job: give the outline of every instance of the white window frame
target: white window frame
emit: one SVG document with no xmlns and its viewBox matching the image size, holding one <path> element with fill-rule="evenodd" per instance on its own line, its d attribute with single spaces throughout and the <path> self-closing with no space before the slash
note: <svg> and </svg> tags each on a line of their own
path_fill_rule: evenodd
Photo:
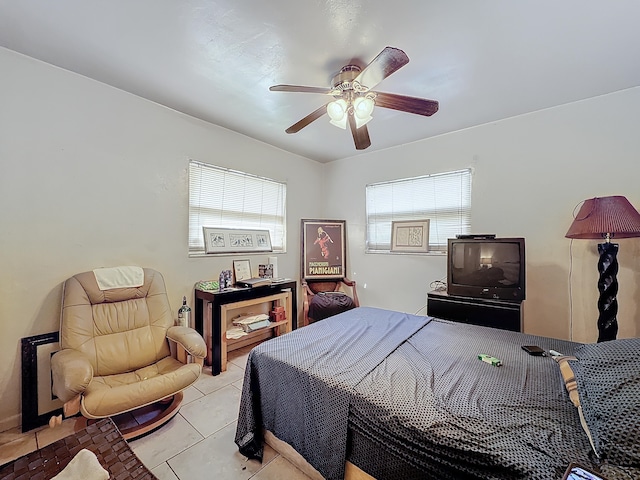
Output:
<svg viewBox="0 0 640 480">
<path fill-rule="evenodd" d="M 471 168 L 377 183 L 366 185 L 366 253 L 390 253 L 391 246 L 392 221 L 412 221 L 429 219 L 429 250 L 427 254 L 441 254 L 447 252 L 447 239 L 459 234 L 469 234 L 471 227 L 471 194 L 472 170 Z"/>
<path fill-rule="evenodd" d="M 188 170 L 189 196 L 189 220 L 188 247 L 190 256 L 205 255 L 202 226 L 249 229 L 267 229 L 270 233 L 273 252 L 286 254 L 286 183 L 247 173 L 192 160 L 190 160 Z"/>
</svg>

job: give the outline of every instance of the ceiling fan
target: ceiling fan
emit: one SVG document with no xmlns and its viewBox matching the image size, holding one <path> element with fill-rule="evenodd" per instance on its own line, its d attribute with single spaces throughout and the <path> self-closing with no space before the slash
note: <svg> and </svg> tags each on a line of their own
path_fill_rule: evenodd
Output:
<svg viewBox="0 0 640 480">
<path fill-rule="evenodd" d="M 331 88 L 290 85 L 275 85 L 270 87 L 270 91 L 316 93 L 334 96 L 333 100 L 327 103 L 286 129 L 286 133 L 296 133 L 327 113 L 331 119 L 330 123 L 345 130 L 348 122 L 353 137 L 356 149 L 361 150 L 368 148 L 371 144 L 366 124 L 372 119 L 371 115 L 375 106 L 392 109 L 425 116 L 430 116 L 437 112 L 439 106 L 438 101 L 370 90 L 383 80 L 408 63 L 409 59 L 405 52 L 393 47 L 386 47 L 363 69 L 356 65 L 345 65 L 333 79 Z"/>
</svg>

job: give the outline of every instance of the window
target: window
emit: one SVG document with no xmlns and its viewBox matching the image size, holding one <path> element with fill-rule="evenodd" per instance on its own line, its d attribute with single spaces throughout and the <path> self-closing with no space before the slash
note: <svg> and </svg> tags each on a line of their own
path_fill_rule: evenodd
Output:
<svg viewBox="0 0 640 480">
<path fill-rule="evenodd" d="M 390 251 L 391 239 L 392 221 L 429 219 L 429 250 L 445 252 L 447 248 L 447 238 L 454 238 L 456 234 L 470 233 L 471 187 L 471 169 L 457 171 L 366 185 L 367 247 L 367 252 L 381 252 Z"/>
<path fill-rule="evenodd" d="M 203 226 L 255 229 L 269 229 L 273 250 L 279 252 L 286 252 L 286 184 L 249 174 L 194 161 L 189 161 L 189 252 L 195 254 L 204 253 Z"/>
</svg>

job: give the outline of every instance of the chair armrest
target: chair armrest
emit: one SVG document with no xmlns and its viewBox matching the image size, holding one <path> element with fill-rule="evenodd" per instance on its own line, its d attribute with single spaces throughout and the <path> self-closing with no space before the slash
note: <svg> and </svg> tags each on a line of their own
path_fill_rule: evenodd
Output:
<svg viewBox="0 0 640 480">
<path fill-rule="evenodd" d="M 353 293 L 352 297 L 357 308 L 358 306 L 359 308 L 359 302 L 357 294 L 356 285 L 356 281 L 350 280 L 349 279 L 345 277 L 342 281 L 344 284 L 352 288 L 352 293 Z"/>
<path fill-rule="evenodd" d="M 303 293 L 305 297 L 314 295 L 314 293 L 310 288 L 307 282 L 303 281 L 302 283 L 302 287 Z"/>
<path fill-rule="evenodd" d="M 309 287 L 307 283 L 304 281 L 302 282 L 303 300 L 303 326 L 307 326 L 309 323 L 308 317 L 309 305 L 310 298 L 312 298 L 314 294 Z"/>
<path fill-rule="evenodd" d="M 93 368 L 87 356 L 79 351 L 71 349 L 63 349 L 53 355 L 51 359 L 52 379 L 52 392 L 65 403 L 84 392 L 91 381 L 93 377 Z"/>
<path fill-rule="evenodd" d="M 206 357 L 207 351 L 205 342 L 201 335 L 195 330 L 191 328 L 182 326 L 173 326 L 168 329 L 166 335 L 168 339 L 182 346 L 192 357 L 202 358 Z"/>
</svg>

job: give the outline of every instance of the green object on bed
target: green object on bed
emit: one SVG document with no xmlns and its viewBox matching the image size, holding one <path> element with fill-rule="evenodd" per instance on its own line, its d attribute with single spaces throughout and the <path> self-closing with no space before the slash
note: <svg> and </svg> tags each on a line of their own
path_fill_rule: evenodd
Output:
<svg viewBox="0 0 640 480">
<path fill-rule="evenodd" d="M 502 365 L 502 361 L 497 358 L 486 354 L 478 354 L 478 359 L 493 366 L 498 367 Z"/>
</svg>

